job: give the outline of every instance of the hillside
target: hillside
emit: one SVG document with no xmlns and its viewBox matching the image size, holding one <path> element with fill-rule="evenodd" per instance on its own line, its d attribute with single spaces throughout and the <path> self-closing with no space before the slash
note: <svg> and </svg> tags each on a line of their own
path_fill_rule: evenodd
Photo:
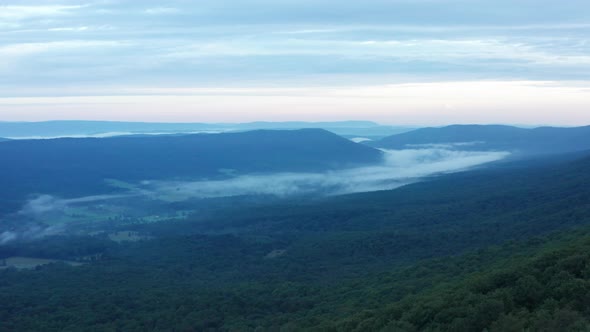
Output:
<svg viewBox="0 0 590 332">
<path fill-rule="evenodd" d="M 497 125 L 455 125 L 439 128 L 425 128 L 387 137 L 382 140 L 366 143 L 375 147 L 393 149 L 416 148 L 423 148 L 438 144 L 453 145 L 462 150 L 496 150 L 509 151 L 526 154 L 561 153 L 577 151 L 590 149 L 590 126 L 570 128 L 544 127 L 529 129 Z"/>
<path fill-rule="evenodd" d="M 157 179 L 179 179 L 222 178 L 229 172 L 233 174 L 283 172 L 303 172 L 322 171 L 380 162 L 382 157 L 380 151 L 348 140 L 321 129 L 305 129 L 290 131 L 258 131 L 218 134 L 202 134 L 179 136 L 163 136 L 96 138 L 76 138 L 45 140 L 17 140 L 5 142 L 0 146 L 0 154 L 5 161 L 0 174 L 0 181 L 3 185 L 0 197 L 4 202 L 18 200 L 32 193 L 51 193 L 65 196 L 106 192 L 114 190 L 104 185 L 104 179 L 110 178 L 128 181 L 137 181 Z"/>
<path fill-rule="evenodd" d="M 7 317 L 5 330 L 62 330 L 82 326 L 95 329 L 116 329 L 133 331 L 165 329 L 172 324 L 182 329 L 211 330 L 276 330 L 367 331 L 385 329 L 403 331 L 467 329 L 503 331 L 511 325 L 536 329 L 541 321 L 548 326 L 564 326 L 574 331 L 590 319 L 586 296 L 590 278 L 587 271 L 590 216 L 590 158 L 586 157 L 573 161 L 553 162 L 535 161 L 444 176 L 391 191 L 358 194 L 307 201 L 261 202 L 245 207 L 227 207 L 212 215 L 194 214 L 185 220 L 121 226 L 131 230 L 156 236 L 153 240 L 119 245 L 102 236 L 53 237 L 18 246 L 3 246 L 0 257 L 27 256 L 71 260 L 81 256 L 101 253 L 104 259 L 77 268 L 58 263 L 29 271 L 0 270 L 0 317 Z"/>
<path fill-rule="evenodd" d="M 480 252 L 456 260 L 455 264 L 446 261 L 447 267 L 460 273 L 460 277 L 447 283 L 391 303 L 381 308 L 375 308 L 342 320 L 334 324 L 325 324 L 322 330 L 347 331 L 388 330 L 404 332 L 417 331 L 495 331 L 587 331 L 590 321 L 590 301 L 587 289 L 590 288 L 590 274 L 588 270 L 590 263 L 590 236 L 587 229 L 553 238 L 535 239 L 522 248 L 508 247 L 512 252 L 509 258 L 501 257 L 502 251 Z M 440 261 L 439 265 L 423 266 L 424 270 L 428 269 L 430 280 L 449 277 Z M 483 263 L 479 271 L 469 272 L 456 266 L 462 264 L 477 264 L 491 254 L 496 255 L 496 259 Z"/>
<path fill-rule="evenodd" d="M 305 250 L 291 253 L 308 264 L 304 268 L 314 272 L 314 260 L 326 259 L 337 265 L 347 266 L 352 261 L 361 261 L 372 255 L 378 255 L 382 262 L 398 263 L 437 256 L 451 255 L 483 246 L 498 244 L 510 239 L 519 240 L 590 223 L 590 157 L 584 157 L 575 161 L 549 162 L 544 159 L 522 162 L 515 162 L 496 168 L 483 169 L 449 175 L 406 186 L 395 190 L 354 194 L 323 199 L 318 201 L 263 204 L 251 207 L 221 210 L 217 215 L 200 218 L 195 214 L 193 223 L 183 223 L 171 228 L 166 225 L 146 225 L 147 229 L 155 228 L 173 236 L 175 229 L 190 229 L 196 232 L 208 232 L 223 233 L 229 230 L 246 234 L 297 234 L 301 232 L 324 234 L 321 238 L 297 244 L 299 248 L 317 248 L 313 251 Z"/>
</svg>

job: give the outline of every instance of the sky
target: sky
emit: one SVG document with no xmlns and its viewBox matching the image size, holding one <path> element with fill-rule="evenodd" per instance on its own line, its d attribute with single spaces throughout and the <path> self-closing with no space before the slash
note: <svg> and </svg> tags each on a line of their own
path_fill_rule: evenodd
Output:
<svg viewBox="0 0 590 332">
<path fill-rule="evenodd" d="M 183 0 L 155 1 L 109 0 L 86 1 L 0 0 L 0 121 L 35 121 L 63 119 L 180 122 L 314 121 L 369 120 L 392 125 L 442 125 L 456 123 L 492 123 L 569 126 L 590 124 L 590 0 L 369 0 L 359 1 L 337 0 Z"/>
</svg>

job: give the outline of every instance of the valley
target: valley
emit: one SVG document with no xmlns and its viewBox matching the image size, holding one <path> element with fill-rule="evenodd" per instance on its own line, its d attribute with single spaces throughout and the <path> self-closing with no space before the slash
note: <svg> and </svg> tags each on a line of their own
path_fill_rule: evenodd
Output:
<svg viewBox="0 0 590 332">
<path fill-rule="evenodd" d="M 358 1 L 244 0 L 156 1 L 107 0 L 0 0 L 0 332 L 590 332 L 590 0 L 370 0 Z"/>
<path fill-rule="evenodd" d="M 392 163 L 321 171 L 317 173 L 225 174 L 214 179 L 148 180 L 135 176 L 99 178 L 91 176 L 81 197 L 77 188 L 70 192 L 37 181 L 38 188 L 49 189 L 43 195 L 21 201 L 21 207 L 4 214 L 0 255 L 6 262 L 1 271 L 0 296 L 13 299 L 20 310 L 0 308 L 0 315 L 8 319 L 5 330 L 62 330 L 81 325 L 98 329 L 165 330 L 166 323 L 204 330 L 283 330 L 356 331 L 390 329 L 398 331 L 451 330 L 458 324 L 476 332 L 484 325 L 500 331 L 508 324 L 533 328 L 542 321 L 549 325 L 564 321 L 574 330 L 585 324 L 587 305 L 565 292 L 536 294 L 526 303 L 519 300 L 525 282 L 547 289 L 559 278 L 571 278 L 572 287 L 586 287 L 584 250 L 590 225 L 590 154 L 565 150 L 561 153 L 512 158 L 505 154 L 430 146 L 377 152 L 392 157 Z M 542 272 L 538 266 L 549 260 L 556 266 L 576 260 L 571 276 Z M 45 289 L 51 289 L 52 297 L 63 305 L 51 312 L 41 298 L 49 295 Z M 358 144 L 346 158 L 351 161 L 371 150 Z M 347 183 L 362 189 L 339 193 L 329 188 Z M 84 301 L 71 301 L 71 283 Z M 113 310 L 128 318 L 110 320 Z M 437 298 L 454 304 L 447 311 Z M 274 155 L 271 148 L 263 154 Z"/>
</svg>

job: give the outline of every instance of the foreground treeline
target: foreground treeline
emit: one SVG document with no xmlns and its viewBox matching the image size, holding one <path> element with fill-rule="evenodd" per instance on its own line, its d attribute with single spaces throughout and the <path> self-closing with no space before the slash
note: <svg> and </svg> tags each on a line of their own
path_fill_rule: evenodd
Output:
<svg viewBox="0 0 590 332">
<path fill-rule="evenodd" d="M 253 207 L 228 208 L 207 217 L 192 216 L 188 221 L 137 225 L 133 230 L 157 236 L 154 240 L 117 244 L 104 237 L 52 237 L 33 242 L 3 246 L 0 256 L 49 256 L 66 260 L 100 253 L 100 259 L 78 267 L 57 263 L 30 270 L 0 270 L 0 331 L 295 331 L 299 330 L 340 331 L 563 331 L 585 330 L 590 317 L 590 159 L 548 164 L 531 169 L 530 165 L 507 165 L 491 170 L 458 174 L 388 192 L 361 194 L 315 201 L 255 203 Z"/>
<path fill-rule="evenodd" d="M 590 236 L 582 233 L 566 237 L 558 241 L 546 243 L 531 257 L 515 257 L 492 262 L 481 271 L 465 275 L 458 281 L 438 286 L 381 308 L 363 312 L 332 325 L 336 330 L 375 331 L 379 330 L 402 331 L 505 331 L 586 331 L 590 325 Z M 437 275 L 437 271 L 429 271 L 433 278 Z M 478 257 L 481 252 L 470 257 Z"/>
<path fill-rule="evenodd" d="M 154 261 L 153 253 L 147 253 L 145 258 L 126 259 L 122 256 L 80 267 L 54 264 L 27 271 L 6 270 L 1 272 L 0 331 L 138 331 L 155 330 L 160 331 L 247 330 L 289 331 L 301 329 L 323 331 L 482 331 L 582 331 L 590 323 L 590 229 L 578 231 L 477 251 L 454 258 L 435 259 L 361 278 L 309 280 L 304 276 L 285 276 L 269 263 L 268 271 L 264 271 L 258 257 L 265 252 L 262 247 L 243 253 L 244 248 L 226 251 L 219 251 L 219 245 L 235 246 L 235 239 L 227 236 L 224 241 L 211 243 L 201 238 L 188 239 L 159 249 L 164 257 Z M 193 253 L 198 250 L 206 250 L 213 258 Z M 126 253 L 140 256 L 141 252 L 131 250 Z"/>
</svg>

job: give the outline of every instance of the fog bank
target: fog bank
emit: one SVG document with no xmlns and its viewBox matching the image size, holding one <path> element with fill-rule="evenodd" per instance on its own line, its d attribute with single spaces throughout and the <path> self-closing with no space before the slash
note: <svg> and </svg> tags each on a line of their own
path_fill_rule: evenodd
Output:
<svg viewBox="0 0 590 332">
<path fill-rule="evenodd" d="M 173 181 L 148 181 L 144 182 L 145 189 L 158 195 L 176 199 L 195 197 L 203 198 L 245 195 L 271 195 L 282 196 L 312 194 L 320 194 L 333 195 L 393 189 L 406 184 L 418 181 L 422 178 L 437 174 L 462 171 L 483 164 L 503 159 L 510 154 L 506 152 L 476 152 L 451 150 L 440 148 L 428 149 L 390 150 L 384 150 L 384 159 L 381 164 L 374 166 L 357 168 L 321 173 L 286 173 L 255 175 L 243 175 L 224 180 L 183 182 Z"/>
<path fill-rule="evenodd" d="M 143 211 L 146 202 L 163 201 L 181 201 L 194 198 L 209 198 L 254 195 L 273 195 L 278 197 L 335 195 L 393 189 L 435 175 L 463 171 L 484 164 L 500 160 L 508 156 L 508 152 L 484 152 L 462 151 L 438 147 L 434 148 L 399 150 L 383 150 L 383 161 L 378 165 L 319 173 L 287 173 L 239 175 L 224 180 L 178 181 L 162 181 L 146 180 L 136 184 L 129 184 L 130 189 L 118 195 L 97 195 L 66 199 L 50 195 L 37 195 L 28 200 L 14 217 L 23 222 L 0 230 L 0 245 L 19 240 L 29 240 L 62 233 L 66 231 L 66 223 L 54 223 L 50 221 L 59 219 L 66 214 L 67 209 L 77 206 L 91 206 L 95 204 L 109 204 L 119 205 L 122 199 L 135 198 L 131 201 L 125 201 L 123 205 L 128 209 Z"/>
</svg>

